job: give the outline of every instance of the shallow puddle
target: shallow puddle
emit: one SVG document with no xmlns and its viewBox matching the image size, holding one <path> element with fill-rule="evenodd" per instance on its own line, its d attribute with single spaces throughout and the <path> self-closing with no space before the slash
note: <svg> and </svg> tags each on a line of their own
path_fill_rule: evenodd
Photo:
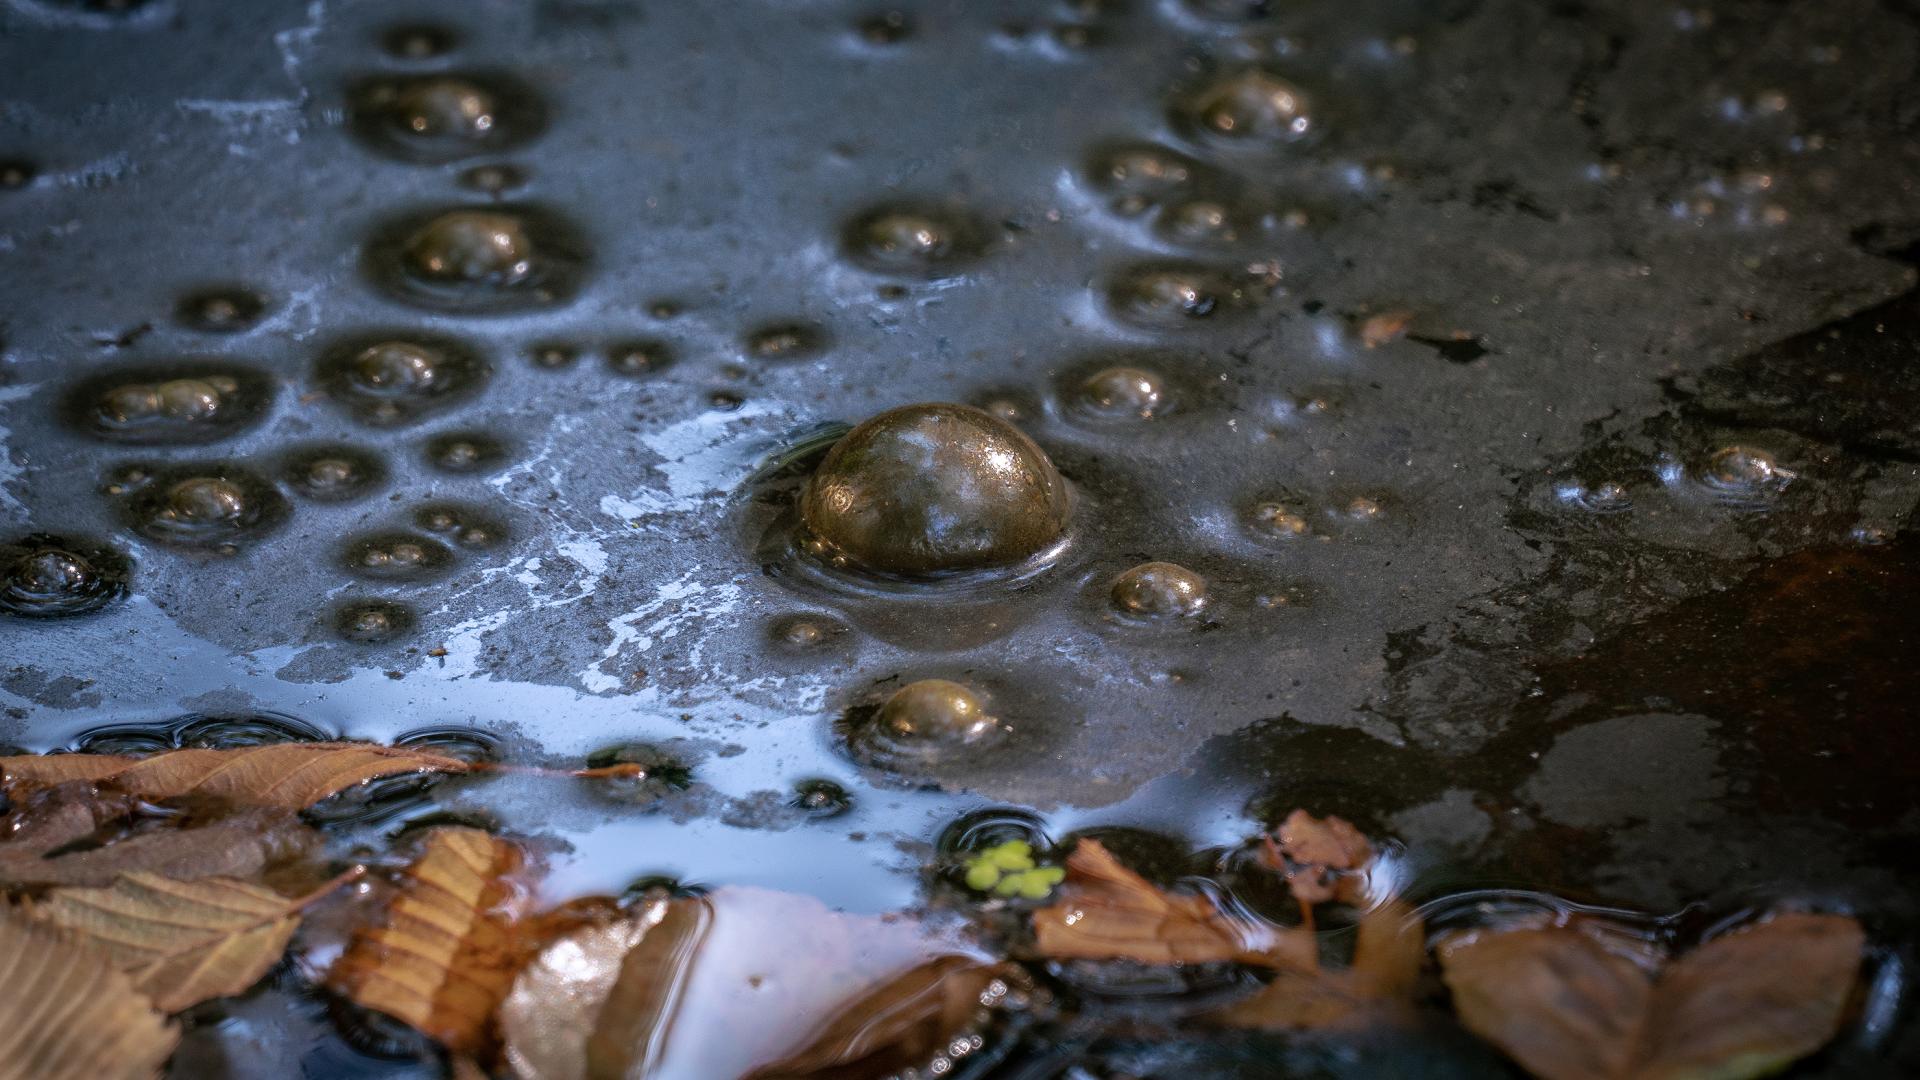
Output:
<svg viewBox="0 0 1920 1080">
<path fill-rule="evenodd" d="M 380 778 L 310 809 L 333 865 L 404 866 L 432 825 L 474 825 L 526 844 L 535 907 L 602 895 L 709 912 L 657 1075 L 711 1078 L 767 1063 L 887 970 L 947 951 L 1021 966 L 977 975 L 1000 994 L 933 1075 L 1115 1077 L 1505 1075 L 1501 1055 L 1461 1031 L 1430 963 L 1410 1023 L 1360 1039 L 1223 1030 L 1196 1018 L 1273 977 L 1244 963 L 1108 966 L 1032 953 L 1024 926 L 1076 840 L 1092 837 L 1144 879 L 1263 925 L 1301 917 L 1261 846 L 1295 807 L 1352 821 L 1376 845 L 1380 886 L 1442 936 L 1537 919 L 1613 921 L 1678 958 L 1754 913 L 1790 908 L 1856 915 L 1869 943 L 1841 1036 L 1792 1075 L 1847 1077 L 1920 1070 L 1920 1043 L 1902 1018 L 1915 917 L 1920 635 L 1920 193 L 1920 21 L 1908 3 L 1057 2 L 439 3 L 0 0 L 0 738 L 17 752 L 153 753 L 347 738 L 489 764 L 467 775 Z M 314 917 L 313 949 L 247 994 L 195 1007 L 173 1076 L 438 1076 L 432 1041 L 312 985 L 344 940 Z M 760 998 L 727 993 L 760 953 L 782 965 Z M 827 926 L 796 956 L 764 923 Z"/>
</svg>

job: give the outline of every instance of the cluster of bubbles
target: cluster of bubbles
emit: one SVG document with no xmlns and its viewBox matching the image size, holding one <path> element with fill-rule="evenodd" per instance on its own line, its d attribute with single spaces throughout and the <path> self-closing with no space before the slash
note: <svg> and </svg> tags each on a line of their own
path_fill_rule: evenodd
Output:
<svg viewBox="0 0 1920 1080">
<path fill-rule="evenodd" d="M 196 363 L 156 367 L 137 367 L 118 369 L 87 377 L 69 388 L 61 407 L 71 425 L 108 441 L 147 446 L 203 444 L 226 439 L 262 421 L 274 398 L 272 380 L 251 368 L 233 364 Z"/>
<path fill-rule="evenodd" d="M 834 443 L 797 493 L 792 531 L 801 560 L 872 587 L 902 582 L 960 591 L 981 580 L 1016 581 L 1057 559 L 1070 542 L 1076 498 L 1046 453 L 1015 425 L 1029 415 L 1020 397 L 989 400 L 985 409 L 949 404 L 910 405 L 873 416 Z M 1254 213 L 1249 180 L 1195 155 L 1211 154 L 1257 176 L 1264 162 L 1320 135 L 1318 115 L 1305 91 L 1273 70 L 1247 67 L 1220 73 L 1175 99 L 1169 127 L 1193 147 L 1192 154 L 1150 142 L 1100 143 L 1089 154 L 1081 176 L 1092 198 L 1115 220 L 1147 222 L 1148 253 L 1123 261 L 1095 279 L 1095 297 L 1121 333 L 1158 335 L 1228 322 L 1255 309 L 1272 280 L 1249 272 L 1245 259 L 1176 260 L 1157 253 L 1169 247 L 1211 256 L 1238 256 L 1252 240 L 1299 221 Z M 998 742 L 1012 726 L 987 707 L 984 689 L 974 681 L 927 677 L 849 711 L 844 727 L 855 757 L 890 772 L 927 773 Z M 995 242 L 979 215 L 957 202 L 917 198 L 856 209 L 841 228 L 840 249 L 848 262 L 900 289 L 963 275 L 994 252 Z M 1062 416 L 1096 427 L 1137 425 L 1162 419 L 1179 409 L 1192 390 L 1153 361 L 1111 355 L 1070 371 L 1059 392 Z M 1212 593 L 1205 575 L 1173 562 L 1155 559 L 1109 577 L 1099 599 L 1117 624 L 1128 626 L 1199 624 L 1208 610 Z M 1048 40 L 1073 49 L 1093 43 L 1108 5 L 1088 2 L 1076 14 L 1085 20 L 1049 28 L 1009 27 L 1008 41 Z M 1260 4 L 1196 2 L 1176 5 L 1179 21 L 1208 31 L 1265 17 Z M 791 654 L 820 648 L 834 637 L 820 620 L 796 615 L 773 625 L 774 643 Z M 887 12 L 860 24 L 856 35 L 868 49 L 893 49 L 912 35 L 912 22 Z M 747 354 L 757 358 L 790 355 L 801 337 L 751 335 Z M 1270 514 L 1268 527 L 1284 532 L 1289 522 Z"/>
<path fill-rule="evenodd" d="M 399 213 L 372 234 L 364 256 L 371 280 L 397 299 L 428 313 L 488 314 L 560 304 L 577 289 L 586 248 L 570 224 L 537 206 L 438 207 Z M 236 461 L 133 463 L 114 469 L 104 486 L 130 533 L 172 549 L 232 555 L 284 523 L 291 511 L 288 495 L 320 504 L 365 499 L 387 486 L 392 471 L 382 454 L 362 446 L 328 443 L 291 448 L 260 471 Z M 362 77 L 347 86 L 349 129 L 370 150 L 402 162 L 437 165 L 519 148 L 543 131 L 546 110 L 538 94 L 508 72 L 401 71 Z M 270 376 L 241 361 L 190 361 L 109 369 L 77 380 L 65 389 L 60 412 L 70 429 L 103 441 L 150 447 L 206 445 L 230 439 L 262 423 L 274 410 L 277 386 Z M 414 425 L 469 401 L 485 387 L 492 370 L 472 343 L 441 332 L 403 329 L 356 334 L 320 351 L 313 380 L 327 400 L 370 428 Z M 33 535 L 9 542 L 4 583 L 5 611 L 25 615 L 76 614 L 97 609 L 125 591 L 131 560 L 94 540 Z M 451 568 L 461 551 L 496 547 L 508 534 L 496 516 L 453 502 L 416 507 L 410 527 L 379 529 L 346 540 L 339 559 L 343 570 L 366 581 L 402 585 L 429 580 Z M 185 329 L 233 336 L 257 327 L 273 307 L 269 297 L 243 286 L 219 285 L 187 293 L 175 304 L 175 318 Z M 420 446 L 426 466 L 448 474 L 491 474 L 510 461 L 513 447 L 485 431 L 455 430 L 430 434 Z M 349 599 L 332 610 L 333 630 L 349 642 L 386 642 L 405 636 L 418 621 L 409 608 L 394 599 Z M 439 27 L 411 26 L 392 29 L 382 41 L 387 54 L 402 64 L 441 59 L 458 45 L 457 35 Z M 522 182 L 518 168 L 488 161 L 463 173 L 463 184 L 493 194 Z M 665 365 L 665 353 L 631 347 L 611 354 L 609 368 L 636 373 Z M 25 187 L 35 176 L 30 163 L 0 165 L 0 188 Z"/>
<path fill-rule="evenodd" d="M 1602 518 L 1628 514 L 1652 500 L 1665 500 L 1666 505 L 1696 505 L 1737 512 L 1765 511 L 1779 504 L 1800 475 L 1796 470 L 1781 462 L 1773 451 L 1744 443 L 1730 443 L 1688 455 L 1662 453 L 1646 461 L 1623 464 L 1610 471 L 1556 480 L 1549 488 L 1554 499 L 1562 505 Z"/>
</svg>

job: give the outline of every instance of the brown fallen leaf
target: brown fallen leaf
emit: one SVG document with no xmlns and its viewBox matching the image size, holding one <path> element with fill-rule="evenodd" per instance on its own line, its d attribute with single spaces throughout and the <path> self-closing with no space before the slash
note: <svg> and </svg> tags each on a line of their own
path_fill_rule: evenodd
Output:
<svg viewBox="0 0 1920 1080">
<path fill-rule="evenodd" d="M 1391 901 L 1366 913 L 1359 921 L 1352 965 L 1343 969 L 1284 969 L 1259 994 L 1211 1015 L 1213 1020 L 1229 1026 L 1281 1030 L 1308 1030 L 1349 1027 L 1390 1018 L 1415 988 L 1425 956 L 1424 922 L 1401 901 Z"/>
<path fill-rule="evenodd" d="M 0 1031 L 0 1080 L 145 1080 L 156 1075 L 179 1041 L 179 1032 L 114 966 L 104 953 L 79 942 L 55 928 L 5 908 L 0 911 Z"/>
<path fill-rule="evenodd" d="M 819 1035 L 799 1053 L 751 1072 L 742 1080 L 841 1080 L 852 1077 L 934 1074 L 928 1067 L 937 1058 L 957 1064 L 965 1056 L 952 1053 L 955 1046 L 971 1047 L 963 1037 L 985 1025 L 994 1007 L 1006 999 L 1021 977 L 1011 964 L 988 965 L 964 956 L 942 956 L 916 966 L 848 1004 L 827 1021 Z"/>
<path fill-rule="evenodd" d="M 553 943 L 520 973 L 499 1012 L 508 1063 L 516 1076 L 529 1078 L 646 1076 L 653 1073 L 694 956 L 712 920 L 712 908 L 698 897 L 652 903 L 640 915 L 584 928 Z"/>
<path fill-rule="evenodd" d="M 260 886 L 226 878 L 178 881 L 145 872 L 122 875 L 111 888 L 58 888 L 29 910 L 34 917 L 70 931 L 104 951 L 162 1011 L 177 1012 L 211 998 L 237 994 L 251 987 L 279 960 L 299 922 L 299 911 L 344 879 L 340 879 L 318 894 L 291 900 Z"/>
<path fill-rule="evenodd" d="M 0 827 L 0 851 L 12 855 L 40 855 L 91 837 L 100 827 L 129 816 L 134 801 L 126 796 L 102 795 L 87 781 L 71 781 L 42 789 L 34 789 L 23 793 L 4 817 L 4 825 Z"/>
<path fill-rule="evenodd" d="M 1037 951 L 1052 959 L 1128 959 L 1150 964 L 1197 963 L 1227 961 L 1314 970 L 1316 946 L 1311 932 L 1257 924 L 1228 915 L 1203 896 L 1166 893 L 1124 866 L 1097 840 L 1082 839 L 1068 857 L 1060 901 L 1032 914 Z"/>
<path fill-rule="evenodd" d="M 1295 809 L 1274 832 L 1269 859 L 1274 868 L 1283 871 L 1293 896 L 1305 907 L 1334 900 L 1357 905 L 1366 901 L 1364 869 L 1372 858 L 1371 845 L 1358 829 L 1335 815 L 1320 820 L 1303 810 Z"/>
<path fill-rule="evenodd" d="M 1712 940 L 1668 965 L 1656 978 L 1632 957 L 1604 945 L 1597 936 L 1566 926 L 1477 935 L 1439 950 L 1444 976 L 1463 1024 L 1543 1080 L 1739 1080 L 1771 1074 L 1824 1045 L 1836 1032 L 1857 975 L 1866 937 L 1856 920 L 1836 915 L 1781 914 Z"/>
<path fill-rule="evenodd" d="M 838 914 L 811 897 L 747 887 L 725 887 L 698 899 L 665 900 L 582 927 L 552 941 L 520 974 L 499 1013 L 510 1074 L 523 1080 L 637 1080 L 652 1076 L 736 1077 L 815 1038 L 838 1006 L 931 956 L 953 952 L 951 943 L 934 941 L 911 919 Z"/>
<path fill-rule="evenodd" d="M 477 829 L 450 826 L 429 833 L 422 855 L 406 870 L 406 880 L 383 925 L 359 932 L 329 972 L 326 981 L 358 1004 L 406 1022 L 456 1053 L 483 1054 L 495 1043 L 491 1018 L 532 949 L 515 925 L 525 913 L 526 898 L 516 878 L 525 862 L 520 847 Z"/>
<path fill-rule="evenodd" d="M 459 759 L 418 750 L 359 743 L 285 743 L 229 749 L 179 749 L 139 758 L 81 753 L 0 757 L 0 785 L 11 791 L 84 779 L 144 799 L 162 800 L 195 794 L 245 805 L 301 810 L 346 788 L 379 777 L 416 772 L 463 773 L 473 766 Z"/>
<path fill-rule="evenodd" d="M 17 889 L 56 886 L 110 886 L 121 874 L 147 872 L 181 880 L 209 877 L 257 878 L 270 867 L 303 859 L 318 846 L 319 835 L 287 810 L 249 810 L 200 827 L 158 829 L 129 836 L 100 847 L 48 858 L 29 850 L 16 850 L 9 844 L 0 844 L 0 887 Z"/>
</svg>

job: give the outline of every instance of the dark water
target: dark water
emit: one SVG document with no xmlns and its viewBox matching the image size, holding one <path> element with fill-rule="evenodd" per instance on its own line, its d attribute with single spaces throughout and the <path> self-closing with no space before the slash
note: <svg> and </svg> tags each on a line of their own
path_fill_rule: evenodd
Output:
<svg viewBox="0 0 1920 1080">
<path fill-rule="evenodd" d="M 0 695 L 0 739 L 35 750 L 114 740 L 190 746 L 208 716 L 248 737 L 420 738 L 525 765 L 642 762 L 647 776 L 616 790 L 514 777 L 374 795 L 347 816 L 376 833 L 437 813 L 550 839 L 553 900 L 655 879 L 797 891 L 859 914 L 926 904 L 940 837 L 972 812 L 1054 840 L 1095 830 L 1154 877 L 1232 880 L 1230 852 L 1297 805 L 1399 841 L 1416 900 L 1533 895 L 1694 920 L 1791 899 L 1860 912 L 1894 1004 L 1914 919 L 1920 582 L 1920 194 L 1920 18 L 1910 4 L 1342 2 L 673 3 L 0 2 Z M 1072 492 L 1063 532 L 1031 564 L 932 583 L 822 564 L 796 531 L 802 482 L 846 424 L 920 400 L 977 404 L 1030 435 Z M 1124 1037 L 1096 1024 L 1044 1039 L 1009 1075 L 1396 1075 L 1410 1054 L 1446 1076 L 1501 1068 L 1454 1032 L 1363 1048 Z M 269 988 L 196 1034 L 179 1073 L 384 1075 L 308 998 Z M 970 687 L 998 733 L 902 757 L 862 736 L 896 688 L 933 677 Z M 1896 1074 L 1920 1053 L 1889 1005 L 1805 1075 Z"/>
</svg>

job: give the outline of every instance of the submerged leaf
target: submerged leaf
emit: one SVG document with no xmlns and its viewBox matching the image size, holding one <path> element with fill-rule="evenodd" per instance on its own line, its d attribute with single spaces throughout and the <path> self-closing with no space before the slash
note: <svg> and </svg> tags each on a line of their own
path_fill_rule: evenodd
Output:
<svg viewBox="0 0 1920 1080">
<path fill-rule="evenodd" d="M 207 999 L 240 993 L 253 985 L 280 958 L 299 922 L 298 911 L 308 900 L 287 898 L 262 887 L 227 878 L 182 882 L 144 872 L 123 875 L 111 888 L 69 888 L 56 890 L 32 910 L 35 917 L 74 932 L 103 950 L 160 1009 L 175 1013 Z"/>
<path fill-rule="evenodd" d="M 551 944 L 519 974 L 499 1012 L 508 1063 L 516 1077 L 552 1080 L 567 1077 L 650 1076 L 661 1055 L 667 1030 L 700 942 L 712 919 L 712 909 L 702 897 L 656 902 L 637 917 L 586 927 Z"/>
<path fill-rule="evenodd" d="M 554 941 L 521 973 L 500 1012 L 508 1066 L 520 1080 L 636 1080 L 649 1076 L 736 1077 L 819 1034 L 834 1008 L 931 954 L 953 951 L 929 940 L 921 927 L 909 920 L 835 913 L 811 897 L 729 886 L 704 897 L 655 902 L 643 911 L 582 928 Z"/>
<path fill-rule="evenodd" d="M 103 846 L 50 858 L 0 844 L 0 885 L 16 888 L 59 886 L 109 886 L 122 874 L 146 872 L 181 880 L 211 877 L 256 878 L 269 867 L 303 858 L 318 844 L 318 834 L 285 810 L 254 810 L 243 812 L 205 826 L 181 829 L 166 828 L 137 834 Z"/>
<path fill-rule="evenodd" d="M 1293 895 L 1304 906 L 1336 900 L 1356 904 L 1364 901 L 1364 879 L 1352 873 L 1364 868 L 1372 858 L 1372 849 L 1364 835 L 1348 822 L 1334 815 L 1318 820 L 1304 810 L 1295 809 L 1275 831 L 1281 863 L 1275 868 L 1283 870 Z"/>
<path fill-rule="evenodd" d="M 102 826 L 125 817 L 131 812 L 133 802 L 128 796 L 102 794 L 86 781 L 73 781 L 24 793 L 6 815 L 0 833 L 0 853 L 9 856 L 41 855 L 92 836 Z"/>
<path fill-rule="evenodd" d="M 1052 959 L 1128 959 L 1150 964 L 1194 963 L 1232 961 L 1312 970 L 1316 949 L 1311 933 L 1251 923 L 1224 913 L 1204 896 L 1166 893 L 1124 866 L 1098 840 L 1082 839 L 1066 861 L 1067 875 L 1063 900 L 1033 913 L 1033 924 L 1038 952 Z"/>
<path fill-rule="evenodd" d="M 450 826 L 429 833 L 423 854 L 406 871 L 407 882 L 391 906 L 384 925 L 359 932 L 328 974 L 328 982 L 362 1006 L 398 1018 L 458 1053 L 483 1050 L 492 1045 L 491 1018 L 528 954 L 528 946 L 515 928 L 523 902 L 511 879 L 523 866 L 520 848 L 477 829 Z"/>
<path fill-rule="evenodd" d="M 1403 903 L 1393 900 L 1366 913 L 1359 922 L 1352 965 L 1344 969 L 1283 970 L 1259 993 L 1213 1015 L 1218 1022 L 1231 1026 L 1276 1030 L 1321 1029 L 1354 1025 L 1386 1016 L 1412 992 L 1425 959 L 1424 922 Z"/>
<path fill-rule="evenodd" d="M 0 781 L 9 791 L 25 787 L 44 787 L 75 780 L 91 781 L 131 795 L 156 800 L 196 795 L 247 805 L 301 810 L 339 791 L 374 778 L 413 772 L 466 773 L 472 766 L 459 759 L 423 751 L 370 744 L 336 743 L 283 743 L 228 749 L 179 749 L 141 757 L 82 754 L 26 755 L 0 758 Z"/>
<path fill-rule="evenodd" d="M 0 1080 L 141 1080 L 156 1076 L 179 1040 L 179 1033 L 100 951 L 76 941 L 55 928 L 6 909 L 0 912 Z"/>
<path fill-rule="evenodd" d="M 1768 1075 L 1821 1047 L 1835 1035 L 1859 970 L 1866 937 L 1858 921 L 1843 916 L 1793 913 L 1723 935 L 1684 955 L 1664 972 L 1656 989 L 1645 1038 L 1650 1050 L 1643 1074 L 1653 1080 L 1695 1077 L 1735 1078 Z"/>
<path fill-rule="evenodd" d="M 1440 950 L 1443 972 L 1462 1022 L 1543 1080 L 1677 1080 L 1705 1077 L 1736 1080 L 1767 1075 L 1819 1048 L 1834 1036 L 1858 970 L 1865 936 L 1855 919 L 1834 915 L 1784 914 L 1716 938 L 1669 966 L 1657 981 L 1633 958 L 1576 928 L 1552 927 L 1479 935 Z"/>
<path fill-rule="evenodd" d="M 940 1076 L 978 1047 L 967 1033 L 984 1025 L 992 1009 L 1007 997 L 1018 970 L 1010 965 L 987 965 L 963 956 L 942 956 L 918 965 L 854 1000 L 827 1021 L 822 1032 L 805 1048 L 792 1056 L 749 1073 L 745 1080 L 842 1080 L 849 1077 L 881 1077 L 907 1074 L 909 1069 Z"/>
</svg>

